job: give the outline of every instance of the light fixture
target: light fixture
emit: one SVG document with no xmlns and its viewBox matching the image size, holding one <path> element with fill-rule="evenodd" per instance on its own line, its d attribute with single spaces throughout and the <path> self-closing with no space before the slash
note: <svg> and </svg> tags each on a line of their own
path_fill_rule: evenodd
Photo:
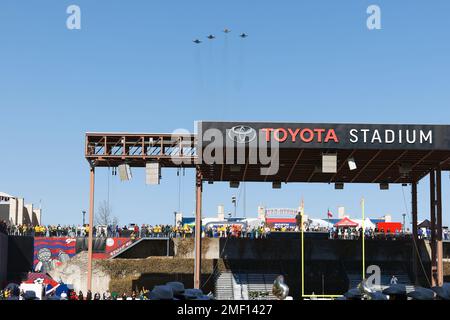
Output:
<svg viewBox="0 0 450 320">
<path fill-rule="evenodd" d="M 399 173 L 404 176 L 407 176 L 412 170 L 412 166 L 409 164 L 408 164 L 402 163 L 404 164 L 400 164 L 399 169 Z"/>
<path fill-rule="evenodd" d="M 272 188 L 275 189 L 281 189 L 281 182 L 275 181 L 273 182 L 272 183 Z"/>
<path fill-rule="evenodd" d="M 230 172 L 239 172 L 241 171 L 241 167 L 238 165 L 231 165 L 230 168 Z"/>
<path fill-rule="evenodd" d="M 322 154 L 322 173 L 337 173 L 337 154 Z"/>
<path fill-rule="evenodd" d="M 336 190 L 340 190 L 344 189 L 344 183 L 338 182 L 335 183 L 335 188 Z"/>
<path fill-rule="evenodd" d="M 379 186 L 380 190 L 389 190 L 389 184 L 387 183 L 380 183 Z"/>
<path fill-rule="evenodd" d="M 121 181 L 127 181 L 132 179 L 132 175 L 130 166 L 127 164 L 122 164 L 118 166 L 119 176 L 119 177 Z"/>
<path fill-rule="evenodd" d="M 349 158 L 348 161 L 348 165 L 350 170 L 352 171 L 357 169 L 357 166 L 354 158 Z"/>
<path fill-rule="evenodd" d="M 240 181 L 230 181 L 230 188 L 238 188 L 240 183 L 238 182 Z"/>
<path fill-rule="evenodd" d="M 146 184 L 149 185 L 156 185 L 160 184 L 160 164 L 157 162 L 147 162 L 146 165 Z"/>
</svg>

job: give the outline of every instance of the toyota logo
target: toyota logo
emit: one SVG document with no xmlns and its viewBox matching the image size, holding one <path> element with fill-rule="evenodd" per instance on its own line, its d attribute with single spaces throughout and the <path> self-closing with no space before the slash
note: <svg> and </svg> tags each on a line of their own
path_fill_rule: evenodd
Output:
<svg viewBox="0 0 450 320">
<path fill-rule="evenodd" d="M 230 139 L 238 143 L 244 144 L 245 143 L 249 143 L 254 140 L 256 139 L 257 135 L 256 130 L 248 126 L 242 125 L 238 125 L 240 126 L 235 126 L 228 130 L 228 135 Z"/>
</svg>

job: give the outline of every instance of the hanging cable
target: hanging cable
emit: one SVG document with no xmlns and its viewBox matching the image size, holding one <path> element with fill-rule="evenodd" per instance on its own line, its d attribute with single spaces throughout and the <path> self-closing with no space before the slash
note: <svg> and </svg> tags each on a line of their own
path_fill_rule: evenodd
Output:
<svg viewBox="0 0 450 320">
<path fill-rule="evenodd" d="M 413 234 L 412 236 L 413 242 L 416 253 L 422 269 L 423 273 L 424 274 L 428 284 L 431 288 L 431 283 L 424 266 L 419 250 L 416 239 L 415 238 Z M 407 203 L 406 198 L 404 191 L 404 190 L 403 186 L 401 189 L 403 194 L 404 203 L 407 214 L 411 215 L 413 214 L 409 211 Z M 410 218 L 410 221 L 412 221 L 412 217 L 408 217 Z"/>
<path fill-rule="evenodd" d="M 206 285 L 213 275 L 217 272 L 218 268 L 218 262 L 214 267 L 211 273 L 207 279 L 202 285 L 201 288 L 202 288 Z M 228 241 L 230 237 L 226 236 L 226 239 L 224 244 L 222 250 L 219 255 L 219 258 L 223 256 L 223 254 L 225 251 Z"/>
<path fill-rule="evenodd" d="M 242 193 L 242 189 L 241 187 L 243 184 L 244 183 L 240 184 L 239 183 L 238 194 L 236 198 L 236 207 L 239 207 L 241 194 Z"/>
<path fill-rule="evenodd" d="M 178 211 L 176 212 L 180 213 L 181 211 L 181 193 L 182 177 L 180 168 L 177 169 L 178 183 Z"/>
<path fill-rule="evenodd" d="M 107 207 L 109 211 L 110 205 L 110 173 L 111 169 L 112 168 L 108 167 L 108 172 L 107 177 L 108 175 L 107 182 Z"/>
<path fill-rule="evenodd" d="M 243 215 L 245 219 L 246 217 L 246 194 L 247 196 L 246 189 L 246 184 L 247 183 L 243 182 Z"/>
</svg>

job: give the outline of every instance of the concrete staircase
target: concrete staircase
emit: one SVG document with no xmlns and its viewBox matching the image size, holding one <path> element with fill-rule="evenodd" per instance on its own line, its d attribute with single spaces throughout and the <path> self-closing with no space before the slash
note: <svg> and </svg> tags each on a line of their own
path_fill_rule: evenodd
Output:
<svg viewBox="0 0 450 320">
<path fill-rule="evenodd" d="M 268 294 L 264 299 L 272 300 L 276 298 L 272 295 L 272 289 L 273 283 L 277 275 L 275 274 L 247 273 L 233 273 L 228 271 L 220 273 L 216 278 L 215 289 L 215 297 L 219 300 L 249 300 L 249 292 L 263 292 Z"/>
<path fill-rule="evenodd" d="M 233 274 L 230 272 L 222 272 L 216 277 L 215 288 L 215 298 L 219 300 L 233 300 L 234 298 L 233 281 L 234 283 Z"/>
</svg>

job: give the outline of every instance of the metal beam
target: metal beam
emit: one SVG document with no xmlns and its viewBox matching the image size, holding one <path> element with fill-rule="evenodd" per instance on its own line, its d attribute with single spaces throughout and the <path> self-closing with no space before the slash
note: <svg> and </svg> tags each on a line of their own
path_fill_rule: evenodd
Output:
<svg viewBox="0 0 450 320">
<path fill-rule="evenodd" d="M 248 168 L 249 162 L 248 157 L 246 157 L 246 161 L 243 174 L 242 179 L 243 183 L 245 181 Z"/>
<path fill-rule="evenodd" d="M 196 154 L 188 154 L 184 153 L 183 148 L 190 148 L 195 150 L 196 144 L 196 136 L 192 134 L 130 134 L 122 133 L 118 134 L 112 133 L 86 133 L 85 156 L 87 160 L 96 161 L 96 166 L 103 167 L 107 166 L 107 161 L 109 161 L 109 166 L 116 166 L 126 161 L 130 166 L 145 167 L 146 161 L 162 161 L 161 165 L 168 167 L 180 167 L 180 161 L 183 167 L 194 167 L 197 159 Z M 165 151 L 170 150 L 170 154 Z"/>
<path fill-rule="evenodd" d="M 89 222 L 88 245 L 88 257 L 87 280 L 87 290 L 92 290 L 92 274 L 93 240 L 94 216 L 94 195 L 95 189 L 94 191 L 95 185 L 95 167 L 90 167 L 90 191 L 89 214 Z"/>
<path fill-rule="evenodd" d="M 426 154 L 413 165 L 412 164 L 411 171 L 412 173 L 412 170 L 425 161 L 429 156 L 433 154 L 434 150 L 430 151 Z M 398 181 L 401 180 L 402 177 L 400 175 L 400 177 L 396 179 L 394 183 L 400 182 Z"/>
<path fill-rule="evenodd" d="M 304 149 L 301 149 L 296 159 L 289 172 L 287 177 L 286 178 L 286 182 L 290 182 L 289 181 L 292 175 L 295 170 L 295 168 L 302 155 L 304 151 Z"/>
<path fill-rule="evenodd" d="M 337 176 L 338 176 L 340 172 L 345 166 L 348 162 L 349 159 L 355 154 L 356 150 L 352 150 L 352 152 L 347 156 L 345 160 L 338 169 L 336 173 L 334 174 L 330 180 L 330 182 L 336 181 L 335 180 Z"/>
<path fill-rule="evenodd" d="M 417 190 L 417 182 L 413 182 L 411 185 L 411 201 L 412 213 L 411 211 L 412 217 L 412 242 L 413 240 L 412 247 L 413 266 L 414 282 L 416 284 L 418 284 L 418 265 L 417 263 L 420 258 L 418 255 L 418 242 L 417 244 L 418 238 L 418 213 Z"/>
<path fill-rule="evenodd" d="M 308 184 L 310 182 L 313 177 L 316 173 L 316 167 L 314 167 L 313 170 L 309 176 L 307 180 Z"/>
<path fill-rule="evenodd" d="M 430 242 L 431 252 L 431 286 L 436 286 L 437 281 L 436 274 L 437 270 L 436 251 L 436 188 L 435 171 L 434 169 L 430 171 L 430 211 L 431 233 L 431 238 Z"/>
<path fill-rule="evenodd" d="M 393 161 L 392 161 L 390 165 L 388 166 L 370 182 L 374 183 L 379 179 L 389 170 L 396 164 L 397 164 L 400 159 L 409 151 L 405 150 Z"/>
<path fill-rule="evenodd" d="M 271 156 L 274 160 L 274 158 L 278 157 L 278 162 L 279 160 L 279 148 L 275 148 L 275 151 L 272 150 L 274 149 L 270 149 L 271 151 Z M 267 181 L 269 177 L 270 176 L 266 174 L 264 178 L 264 182 L 268 182 Z M 272 157 L 272 152 L 274 153 Z M 278 163 L 279 165 L 281 164 L 279 163 Z M 279 168 L 278 168 L 279 170 L 281 169 Z M 271 177 L 273 177 L 272 175 Z"/>
<path fill-rule="evenodd" d="M 443 254 L 442 231 L 442 201 L 441 170 L 439 167 L 436 171 L 436 214 L 437 218 L 436 223 L 436 228 L 437 264 L 437 285 L 442 287 L 444 280 L 443 282 L 444 277 L 443 270 Z"/>
<path fill-rule="evenodd" d="M 382 151 L 383 150 L 378 150 L 372 158 L 368 161 L 367 162 L 358 172 L 352 179 L 350 182 L 354 182 L 359 176 L 377 157 Z"/>
<path fill-rule="evenodd" d="M 194 274 L 194 288 L 200 289 L 201 281 L 201 232 L 202 220 L 201 222 L 202 216 L 202 175 L 201 171 L 198 166 L 196 169 L 196 205 L 195 228 L 195 251 Z"/>
</svg>

